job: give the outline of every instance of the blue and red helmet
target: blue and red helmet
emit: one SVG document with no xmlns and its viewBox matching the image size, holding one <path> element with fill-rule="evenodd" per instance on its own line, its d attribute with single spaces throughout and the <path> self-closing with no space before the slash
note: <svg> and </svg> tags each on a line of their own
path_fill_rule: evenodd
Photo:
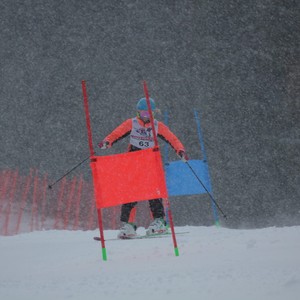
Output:
<svg viewBox="0 0 300 300">
<path fill-rule="evenodd" d="M 141 98 L 138 102 L 136 106 L 137 110 L 140 111 L 144 111 L 148 110 L 148 107 L 146 98 Z M 156 105 L 154 100 L 151 98 L 149 98 L 150 102 L 151 109 L 153 112 L 156 108 Z"/>
<path fill-rule="evenodd" d="M 148 110 L 148 107 L 146 98 L 141 98 L 138 102 L 136 106 L 137 110 L 137 114 L 138 118 L 144 121 L 145 122 L 149 122 L 150 120 L 150 114 Z M 155 101 L 151 98 L 149 98 L 150 102 L 150 105 L 151 109 L 153 115 L 156 108 L 156 106 Z"/>
</svg>

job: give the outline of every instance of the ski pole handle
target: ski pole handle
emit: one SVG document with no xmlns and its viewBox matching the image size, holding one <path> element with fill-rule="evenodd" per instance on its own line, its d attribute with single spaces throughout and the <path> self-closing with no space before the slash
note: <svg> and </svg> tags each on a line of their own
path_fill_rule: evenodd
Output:
<svg viewBox="0 0 300 300">
<path fill-rule="evenodd" d="M 185 151 L 184 150 L 180 150 L 178 153 L 178 155 L 182 161 L 186 163 L 189 159 Z"/>
</svg>

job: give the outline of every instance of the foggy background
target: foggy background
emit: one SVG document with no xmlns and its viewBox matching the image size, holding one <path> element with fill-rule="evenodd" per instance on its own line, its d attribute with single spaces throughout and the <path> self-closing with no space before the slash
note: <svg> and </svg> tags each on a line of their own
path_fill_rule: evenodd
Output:
<svg viewBox="0 0 300 300">
<path fill-rule="evenodd" d="M 300 127 L 299 123 L 300 101 L 299 97 L 300 65 L 299 45 L 300 37 L 300 2 L 284 0 L 224 1 L 203 1 L 89 0 L 82 1 L 70 0 L 1 0 L 0 5 L 1 35 L 0 58 L 1 71 L 0 84 L 1 102 L 0 137 L 0 170 L 19 168 L 21 173 L 28 174 L 30 168 L 36 168 L 55 180 L 89 155 L 81 86 L 82 79 L 87 81 L 94 145 L 103 139 L 109 132 L 126 119 L 134 116 L 136 102 L 143 94 L 142 80 L 147 81 L 150 94 L 162 111 L 169 111 L 169 127 L 183 142 L 190 158 L 202 159 L 193 113 L 194 108 L 199 112 L 214 196 L 229 218 L 221 224 L 230 227 L 251 227 L 293 225 L 300 224 Z M 208 196 L 171 198 L 175 224 L 208 225 L 213 221 Z M 123 140 L 106 152 L 96 149 L 99 155 L 124 152 L 129 140 Z M 90 169 L 87 163 L 75 171 L 82 174 L 90 180 Z M 177 159 L 173 153 L 170 159 Z"/>
</svg>

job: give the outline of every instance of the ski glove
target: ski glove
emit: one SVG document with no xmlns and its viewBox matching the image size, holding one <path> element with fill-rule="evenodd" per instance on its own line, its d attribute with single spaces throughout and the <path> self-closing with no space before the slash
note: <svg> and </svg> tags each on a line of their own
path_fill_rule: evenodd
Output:
<svg viewBox="0 0 300 300">
<path fill-rule="evenodd" d="M 178 153 L 178 155 L 181 159 L 183 162 L 187 162 L 188 161 L 188 157 L 185 151 L 184 150 L 180 150 Z"/>
<path fill-rule="evenodd" d="M 100 149 L 105 149 L 109 148 L 110 145 L 108 141 L 103 140 L 103 142 L 102 140 L 99 144 L 98 142 L 98 145 Z"/>
</svg>

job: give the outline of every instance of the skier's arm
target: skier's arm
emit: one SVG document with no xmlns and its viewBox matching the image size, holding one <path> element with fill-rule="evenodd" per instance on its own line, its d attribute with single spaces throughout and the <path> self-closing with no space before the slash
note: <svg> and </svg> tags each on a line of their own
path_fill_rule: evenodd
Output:
<svg viewBox="0 0 300 300">
<path fill-rule="evenodd" d="M 131 131 L 132 125 L 132 121 L 133 120 L 129 119 L 125 121 L 111 132 L 111 133 L 104 138 L 104 142 L 108 142 L 108 143 L 107 147 L 111 147 L 114 143 L 123 138 L 129 135 Z"/>
<path fill-rule="evenodd" d="M 176 152 L 178 155 L 181 151 L 185 152 L 185 149 L 183 145 L 179 139 L 176 136 L 166 125 L 161 122 L 158 122 L 158 136 L 170 144 Z"/>
</svg>

